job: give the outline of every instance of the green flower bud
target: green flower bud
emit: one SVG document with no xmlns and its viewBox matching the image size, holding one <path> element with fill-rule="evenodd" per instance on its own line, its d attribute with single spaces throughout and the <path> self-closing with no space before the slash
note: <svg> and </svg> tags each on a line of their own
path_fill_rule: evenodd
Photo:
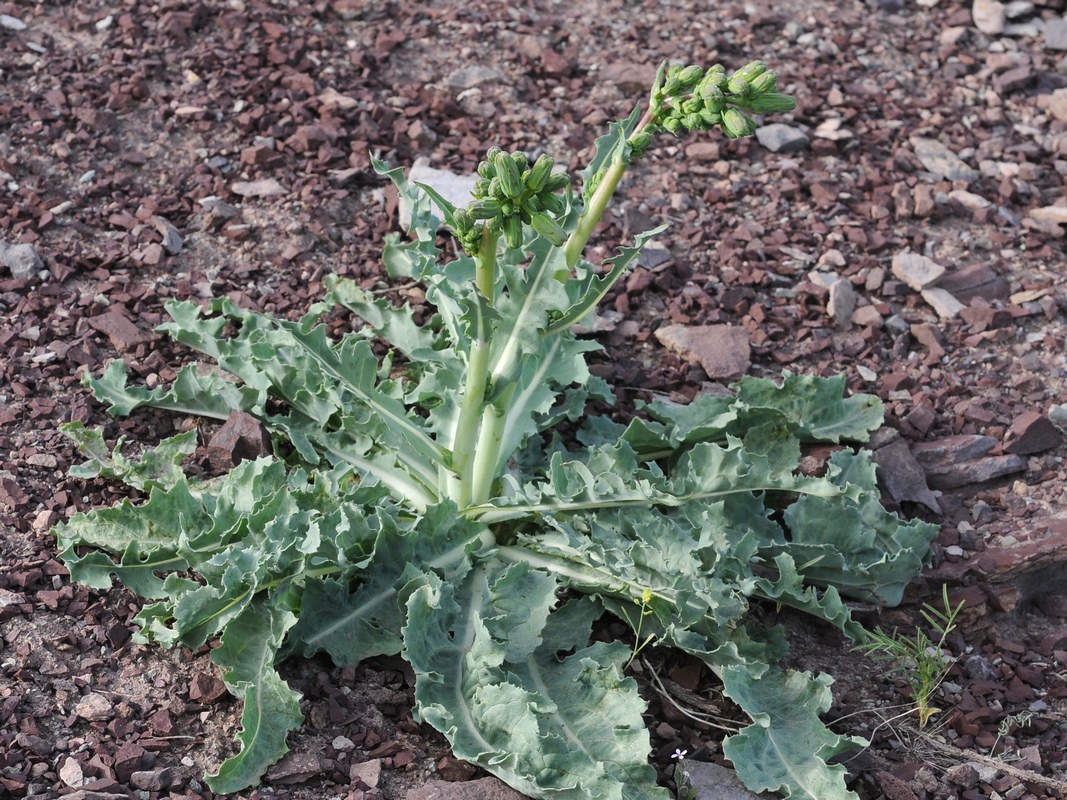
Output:
<svg viewBox="0 0 1067 800">
<path fill-rule="evenodd" d="M 630 138 L 628 143 L 632 149 L 638 152 L 642 152 L 648 147 L 652 140 L 652 133 L 646 130 L 644 130 Z"/>
<path fill-rule="evenodd" d="M 676 96 L 680 94 L 684 91 L 684 87 L 677 77 L 673 77 L 668 79 L 664 87 L 663 92 L 666 96 Z"/>
<path fill-rule="evenodd" d="M 743 98 L 749 96 L 752 92 L 752 87 L 750 83 L 744 80 L 735 77 L 730 79 L 727 84 L 727 90 L 733 95 Z"/>
<path fill-rule="evenodd" d="M 505 219 L 503 225 L 503 233 L 506 245 L 510 249 L 517 249 L 521 247 L 522 243 L 522 221 L 516 216 L 512 216 Z"/>
<path fill-rule="evenodd" d="M 747 82 L 751 82 L 752 80 L 768 71 L 767 65 L 761 61 L 753 61 L 733 73 L 730 80 L 741 80 Z"/>
<path fill-rule="evenodd" d="M 776 92 L 778 87 L 777 84 L 777 74 L 772 71 L 766 71 L 749 82 L 752 89 L 753 93 L 758 94 Z"/>
<path fill-rule="evenodd" d="M 683 127 L 681 120 L 673 117 L 666 119 L 663 123 L 663 127 L 671 133 L 676 135 L 680 133 Z"/>
<path fill-rule="evenodd" d="M 704 101 L 705 105 L 710 104 L 721 104 L 724 99 L 724 94 L 721 87 L 714 83 L 705 82 L 700 84 L 696 91 L 698 96 Z"/>
<path fill-rule="evenodd" d="M 498 154 L 502 152 L 500 147 L 496 146 L 488 148 L 486 155 L 486 160 L 494 164 Z"/>
<path fill-rule="evenodd" d="M 521 171 L 515 160 L 507 153 L 499 152 L 494 160 L 497 171 L 497 177 L 500 181 L 501 189 L 505 196 L 512 197 L 520 195 L 523 190 Z"/>
<path fill-rule="evenodd" d="M 492 178 L 486 191 L 483 196 L 490 196 L 503 199 L 506 195 L 504 193 L 499 175 L 495 176 L 497 177 Z"/>
<path fill-rule="evenodd" d="M 721 124 L 722 120 L 722 111 L 706 107 L 699 112 L 699 115 L 704 124 L 710 128 Z"/>
<path fill-rule="evenodd" d="M 796 108 L 796 100 L 791 96 L 779 93 L 767 93 L 752 98 L 748 101 L 747 106 L 752 112 L 762 114 L 777 113 L 790 111 Z"/>
<path fill-rule="evenodd" d="M 542 193 L 539 197 L 543 210 L 553 215 L 558 215 L 562 213 L 564 209 L 564 204 L 561 198 L 553 194 L 546 194 Z"/>
<path fill-rule="evenodd" d="M 566 241 L 567 235 L 563 228 L 554 220 L 546 214 L 534 214 L 531 219 L 531 225 L 536 231 L 550 241 L 553 245 L 558 246 L 562 245 Z"/>
<path fill-rule="evenodd" d="M 468 205 L 467 212 L 473 220 L 489 220 L 501 214 L 502 210 L 502 206 L 499 200 L 493 199 L 482 199 Z"/>
<path fill-rule="evenodd" d="M 528 221 L 529 218 L 536 214 L 540 213 L 543 209 L 543 205 L 537 196 L 524 197 L 520 204 L 520 212 L 523 216 L 524 220 Z"/>
<path fill-rule="evenodd" d="M 690 65 L 681 70 L 677 75 L 677 79 L 683 87 L 689 89 L 696 85 L 703 75 L 703 70 L 700 66 Z"/>
<path fill-rule="evenodd" d="M 546 154 L 541 154 L 530 169 L 525 181 L 525 186 L 527 190 L 535 194 L 540 192 L 544 187 L 547 180 L 551 174 L 552 168 L 554 163 L 552 158 Z"/>
<path fill-rule="evenodd" d="M 489 161 L 483 161 L 478 164 L 477 170 L 478 174 L 484 179 L 489 180 L 496 176 L 496 170 L 494 165 Z"/>
<path fill-rule="evenodd" d="M 691 114 L 699 112 L 704 105 L 703 100 L 697 97 L 693 97 L 682 102 L 680 107 L 683 112 L 687 114 Z"/>
<path fill-rule="evenodd" d="M 693 131 L 702 129 L 702 120 L 699 114 L 693 113 L 691 114 L 686 114 L 682 119 L 682 123 L 686 130 Z"/>
<path fill-rule="evenodd" d="M 546 180 L 541 193 L 542 197 L 546 193 L 553 193 L 561 190 L 570 185 L 570 177 L 564 172 L 551 174 Z"/>
<path fill-rule="evenodd" d="M 457 233 L 464 234 L 473 229 L 474 225 L 474 218 L 464 209 L 457 209 L 453 216 L 453 223 Z"/>
<path fill-rule="evenodd" d="M 722 115 L 722 127 L 727 136 L 731 138 L 741 138 L 753 134 L 756 129 L 756 124 L 752 119 L 735 108 L 731 107 L 725 110 Z"/>
</svg>

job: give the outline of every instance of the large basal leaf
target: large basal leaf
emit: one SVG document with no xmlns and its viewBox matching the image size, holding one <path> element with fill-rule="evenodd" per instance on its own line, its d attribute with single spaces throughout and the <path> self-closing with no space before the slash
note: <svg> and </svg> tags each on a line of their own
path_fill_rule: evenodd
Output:
<svg viewBox="0 0 1067 800">
<path fill-rule="evenodd" d="M 120 438 L 113 449 L 107 448 L 100 430 L 87 428 L 80 422 L 60 424 L 60 431 L 74 442 L 80 453 L 88 458 L 87 462 L 71 467 L 69 476 L 85 480 L 103 477 L 119 480 L 136 489 L 169 488 L 185 478 L 179 464 L 181 460 L 195 452 L 198 432 L 194 430 L 165 439 L 156 446 L 145 451 L 139 459 L 128 459 L 120 452 L 125 438 Z"/>
<path fill-rule="evenodd" d="M 404 630 L 406 657 L 415 669 L 417 714 L 447 736 L 456 755 L 486 769 L 530 797 L 564 800 L 667 800 L 669 794 L 656 786 L 655 771 L 648 765 L 649 737 L 641 716 L 644 706 L 634 682 L 620 674 L 629 652 L 622 643 L 587 645 L 590 620 L 581 605 L 546 614 L 555 602 L 555 579 L 523 564 L 505 565 L 492 560 L 475 569 L 457 586 L 434 579 L 414 592 L 408 603 L 408 622 Z M 513 615 L 515 595 L 521 595 L 531 613 Z M 547 617 L 543 634 L 535 631 Z"/>
<path fill-rule="evenodd" d="M 295 621 L 295 615 L 265 601 L 257 601 L 229 622 L 218 647 L 212 651 L 212 661 L 223 669 L 223 678 L 230 692 L 244 701 L 240 732 L 237 737 L 240 752 L 224 762 L 216 772 L 207 776 L 207 784 L 215 794 L 231 793 L 258 783 L 265 770 L 289 751 L 285 741 L 288 733 L 299 726 L 303 719 L 299 704 L 300 695 L 288 687 L 274 668 L 275 655 L 287 631 Z"/>
<path fill-rule="evenodd" d="M 807 672 L 784 672 L 775 666 L 756 679 L 742 666 L 723 669 L 724 693 L 738 704 L 755 722 L 724 741 L 723 750 L 748 788 L 756 792 L 765 791 L 780 792 L 783 797 L 810 800 L 857 800 L 857 796 L 845 786 L 846 768 L 840 764 L 831 766 L 827 762 L 835 756 L 867 744 L 863 739 L 839 736 L 828 730 L 818 717 L 831 706 L 830 677 L 824 674 L 814 678 Z"/>
</svg>

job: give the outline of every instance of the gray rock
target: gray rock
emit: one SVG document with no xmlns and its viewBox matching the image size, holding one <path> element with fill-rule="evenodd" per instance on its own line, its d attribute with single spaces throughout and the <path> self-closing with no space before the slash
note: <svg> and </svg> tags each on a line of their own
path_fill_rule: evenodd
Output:
<svg viewBox="0 0 1067 800">
<path fill-rule="evenodd" d="M 979 179 L 980 172 L 967 165 L 952 151 L 938 140 L 921 137 L 914 137 L 911 141 L 917 158 L 926 170 L 949 180 L 961 180 L 969 182 L 973 182 Z"/>
<path fill-rule="evenodd" d="M 1035 4 L 1029 0 L 1013 0 L 1005 5 L 1005 15 L 1008 20 L 1016 20 L 1034 13 L 1035 9 Z"/>
<path fill-rule="evenodd" d="M 935 493 L 931 491 L 927 483 L 926 473 L 903 440 L 897 439 L 873 451 L 871 457 L 878 467 L 878 479 L 894 501 L 920 503 L 938 515 L 942 510 Z"/>
<path fill-rule="evenodd" d="M 934 288 L 926 289 L 921 292 L 923 298 L 935 311 L 941 319 L 952 319 L 958 316 L 965 306 L 949 292 L 942 288 Z"/>
<path fill-rule="evenodd" d="M 757 794 L 746 788 L 734 771 L 713 763 L 686 761 L 684 763 L 692 785 L 696 792 L 696 800 L 770 800 L 777 796 L 769 793 Z"/>
<path fill-rule="evenodd" d="M 135 788 L 144 791 L 165 791 L 173 784 L 174 772 L 169 767 L 156 770 L 135 771 L 130 777 L 130 783 Z"/>
<path fill-rule="evenodd" d="M 433 188 L 447 200 L 457 207 L 466 207 L 472 200 L 472 192 L 478 179 L 478 174 L 458 174 L 445 170 L 441 170 L 429 167 L 424 159 L 417 159 L 407 176 L 410 184 L 423 183 Z M 407 203 L 402 200 L 399 209 L 399 222 L 402 229 L 407 230 L 411 223 L 411 209 Z M 434 204 L 435 212 L 439 217 L 443 216 L 443 212 Z"/>
<path fill-rule="evenodd" d="M 989 35 L 998 35 L 1003 32 L 1006 19 L 1006 10 L 1004 5 L 996 0 L 974 0 L 972 8 L 972 18 L 977 28 L 982 32 Z"/>
<path fill-rule="evenodd" d="M 894 256 L 892 262 L 892 272 L 900 280 L 916 291 L 920 291 L 935 286 L 946 272 L 945 268 L 928 257 L 909 252 L 901 252 Z"/>
<path fill-rule="evenodd" d="M 654 81 L 658 66 L 650 63 L 618 62 L 604 66 L 599 73 L 601 78 L 606 81 L 615 84 L 623 93 L 630 94 L 637 92 L 646 93 Z"/>
<path fill-rule="evenodd" d="M 289 753 L 278 762 L 270 767 L 267 772 L 267 779 L 275 784 L 292 785 L 306 782 L 322 773 L 322 765 L 317 755 L 306 753 Z"/>
<path fill-rule="evenodd" d="M 933 489 L 949 489 L 970 484 L 986 482 L 1010 474 L 1023 471 L 1027 468 L 1027 461 L 1018 455 L 986 456 L 996 444 L 994 437 L 975 435 L 957 435 L 929 442 L 918 443 L 911 448 L 913 454 L 926 472 L 928 485 Z"/>
<path fill-rule="evenodd" d="M 28 26 L 21 19 L 5 14 L 0 14 L 0 28 L 15 31 L 21 31 L 26 30 Z"/>
<path fill-rule="evenodd" d="M 661 343 L 684 359 L 698 362 L 712 380 L 735 380 L 747 373 L 751 365 L 750 356 L 750 344 L 748 331 L 743 328 L 725 325 L 696 326 L 670 325 L 657 329 L 656 336 Z"/>
<path fill-rule="evenodd" d="M 828 311 L 838 327 L 844 329 L 850 326 L 853 313 L 856 309 L 858 298 L 849 279 L 840 278 L 831 285 L 829 290 Z"/>
<path fill-rule="evenodd" d="M 31 277 L 44 266 L 42 261 L 31 244 L 8 244 L 0 241 L 0 264 L 8 268 L 15 279 L 23 279 Z"/>
<path fill-rule="evenodd" d="M 1048 413 L 1048 417 L 1053 423 L 1062 428 L 1067 428 L 1067 404 L 1058 404 L 1052 406 Z"/>
<path fill-rule="evenodd" d="M 365 786 L 372 789 L 378 786 L 380 779 L 382 767 L 382 761 L 379 757 L 366 761 L 351 764 L 349 772 L 350 780 L 354 782 L 358 780 Z"/>
<path fill-rule="evenodd" d="M 477 780 L 453 783 L 439 780 L 431 780 L 419 788 L 415 789 L 407 794 L 407 800 L 528 800 L 525 796 L 511 788 L 498 779 L 490 777 Z"/>
<path fill-rule="evenodd" d="M 494 69 L 480 65 L 474 65 L 454 71 L 446 79 L 445 84 L 448 89 L 457 94 L 463 91 L 488 83 L 499 81 L 503 79 L 503 75 Z"/>
<path fill-rule="evenodd" d="M 1045 49 L 1062 51 L 1067 49 L 1067 19 L 1063 18 L 1055 18 L 1050 20 L 1045 24 L 1044 31 L 1044 41 Z"/>
<path fill-rule="evenodd" d="M 756 137 L 761 146 L 774 153 L 783 152 L 794 152 L 806 149 L 811 145 L 808 137 L 801 129 L 782 123 L 773 123 L 756 128 Z"/>
<path fill-rule="evenodd" d="M 231 189 L 234 193 L 244 197 L 267 197 L 287 194 L 287 190 L 275 178 L 266 178 L 254 181 L 236 181 L 231 185 Z"/>
</svg>

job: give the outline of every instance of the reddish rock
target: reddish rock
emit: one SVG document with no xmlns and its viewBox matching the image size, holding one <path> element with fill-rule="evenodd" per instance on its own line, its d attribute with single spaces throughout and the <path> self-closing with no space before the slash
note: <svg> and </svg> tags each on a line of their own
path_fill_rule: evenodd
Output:
<svg viewBox="0 0 1067 800">
<path fill-rule="evenodd" d="M 656 336 L 663 345 L 686 360 L 698 362 L 712 380 L 735 380 L 747 373 L 751 365 L 749 334 L 746 329 L 727 325 L 693 326 L 679 325 L 670 325 L 656 329 Z"/>
<path fill-rule="evenodd" d="M 235 411 L 209 441 L 206 447 L 207 455 L 213 466 L 220 471 L 225 471 L 245 460 L 250 460 L 269 455 L 273 452 L 270 434 L 265 425 L 255 417 L 244 412 Z"/>
<path fill-rule="evenodd" d="M 189 683 L 189 699 L 205 704 L 212 704 L 218 702 L 227 692 L 225 683 L 216 676 L 205 673 L 197 673 Z"/>
<path fill-rule="evenodd" d="M 912 452 L 926 472 L 929 486 L 935 489 L 948 489 L 975 483 L 981 483 L 1026 469 L 1026 461 L 1017 455 L 997 456 L 986 456 L 996 444 L 996 440 L 989 436 L 961 435 L 913 445 Z"/>
<path fill-rule="evenodd" d="M 153 335 L 142 330 L 117 310 L 112 310 L 99 316 L 87 318 L 88 323 L 96 330 L 107 335 L 115 349 L 121 352 L 127 352 L 133 350 L 137 345 L 151 341 Z"/>
<path fill-rule="evenodd" d="M 900 438 L 872 452 L 871 456 L 878 468 L 877 473 L 879 481 L 894 501 L 920 503 L 939 515 L 942 511 L 936 495 L 929 488 L 925 472 L 905 442 Z"/>
<path fill-rule="evenodd" d="M 1042 452 L 1057 447 L 1063 443 L 1063 434 L 1048 418 L 1034 411 L 1026 411 L 1015 419 L 1006 434 L 1004 448 L 1006 452 L 1018 455 L 1027 455 Z"/>
<path fill-rule="evenodd" d="M 990 302 L 1007 299 L 1010 294 L 1010 287 L 1007 281 L 986 264 L 974 264 L 946 273 L 937 284 L 965 304 L 969 304 L 976 297 Z"/>
</svg>

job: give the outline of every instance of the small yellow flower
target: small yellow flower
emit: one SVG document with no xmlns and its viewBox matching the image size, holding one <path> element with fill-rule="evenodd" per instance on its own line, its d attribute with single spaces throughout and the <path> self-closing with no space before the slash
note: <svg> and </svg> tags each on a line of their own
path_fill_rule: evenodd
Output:
<svg viewBox="0 0 1067 800">
<path fill-rule="evenodd" d="M 641 602 L 645 605 L 649 604 L 651 602 L 653 595 L 652 591 L 647 588 L 643 590 Z"/>
</svg>

